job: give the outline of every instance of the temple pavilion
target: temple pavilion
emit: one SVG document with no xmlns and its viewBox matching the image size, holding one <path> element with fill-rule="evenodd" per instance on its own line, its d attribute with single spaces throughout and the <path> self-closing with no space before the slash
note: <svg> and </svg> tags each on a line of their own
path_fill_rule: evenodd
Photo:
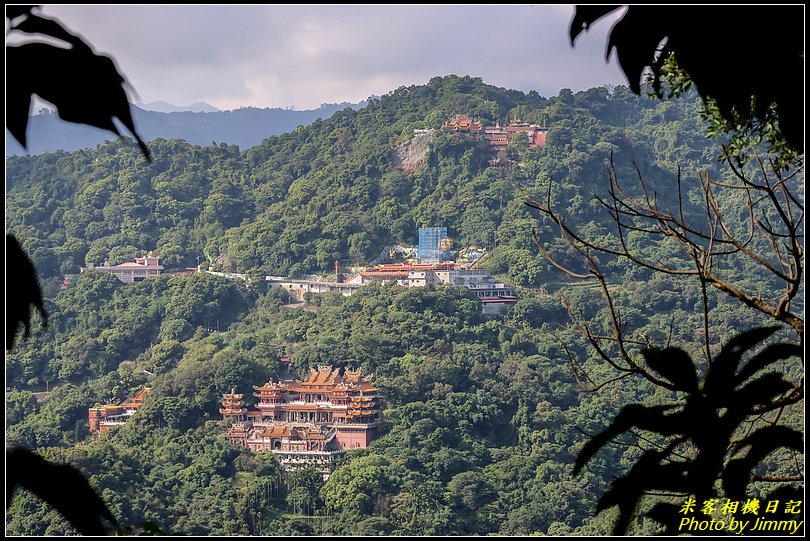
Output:
<svg viewBox="0 0 810 541">
<path fill-rule="evenodd" d="M 360 369 L 334 369 L 330 364 L 311 369 L 305 380 L 284 380 L 253 387 L 253 395 L 257 400 L 256 409 L 247 409 L 242 395 L 233 390 L 223 396 L 220 412 L 225 420 L 233 421 L 225 438 L 232 443 L 244 446 L 255 452 L 264 451 L 271 452 L 285 468 L 290 469 L 312 465 L 320 468 L 326 474 L 336 460 L 340 459 L 350 449 L 365 448 L 372 439 L 380 420 L 380 405 L 372 375 L 363 375 Z"/>
</svg>

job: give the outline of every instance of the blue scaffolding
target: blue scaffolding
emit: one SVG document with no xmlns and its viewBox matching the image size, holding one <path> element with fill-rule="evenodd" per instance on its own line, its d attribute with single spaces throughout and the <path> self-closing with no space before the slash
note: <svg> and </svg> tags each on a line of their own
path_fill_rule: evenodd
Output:
<svg viewBox="0 0 810 541">
<path fill-rule="evenodd" d="M 442 246 L 442 240 L 447 239 L 447 227 L 430 227 L 419 229 L 419 241 L 417 255 L 420 262 L 425 263 L 438 263 L 450 260 L 450 254 Z"/>
</svg>

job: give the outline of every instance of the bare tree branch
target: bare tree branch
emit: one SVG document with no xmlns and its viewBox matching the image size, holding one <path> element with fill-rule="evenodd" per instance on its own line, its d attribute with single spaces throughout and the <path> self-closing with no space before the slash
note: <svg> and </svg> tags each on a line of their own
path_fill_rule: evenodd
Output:
<svg viewBox="0 0 810 541">
<path fill-rule="evenodd" d="M 743 183 L 739 186 L 718 182 L 703 174 L 699 181 L 703 192 L 707 231 L 700 230 L 687 223 L 680 170 L 677 177 L 678 210 L 675 215 L 659 208 L 656 194 L 649 191 L 639 167 L 634 163 L 642 198 L 629 196 L 620 183 L 612 157 L 608 169 L 610 183 L 607 200 L 597 196 L 597 201 L 606 209 L 615 227 L 618 246 L 589 241 L 567 224 L 561 215 L 553 209 L 550 183 L 544 203 L 530 198 L 525 203 L 547 215 L 560 229 L 560 236 L 566 244 L 582 256 L 590 273 L 575 272 L 558 262 L 543 246 L 535 231 L 534 238 L 540 252 L 554 267 L 577 279 L 596 279 L 604 290 L 604 277 L 592 256 L 585 252 L 593 251 L 624 258 L 644 268 L 670 275 L 697 276 L 703 289 L 708 284 L 768 316 L 791 326 L 803 342 L 803 318 L 790 311 L 790 305 L 801 287 L 803 265 L 800 226 L 803 216 L 800 203 L 786 187 L 786 178 L 795 178 L 795 172 L 783 177 L 781 171 L 770 162 L 777 182 L 771 182 L 761 156 L 755 154 L 763 183 L 753 182 L 730 162 L 733 174 Z M 746 291 L 739 285 L 717 274 L 715 259 L 733 255 L 745 257 L 784 283 L 783 293 L 769 301 Z M 678 265 L 677 261 L 653 262 L 628 247 L 627 233 L 632 232 L 672 239 L 693 263 L 692 268 Z M 729 226 L 713 188 L 729 188 L 745 191 L 747 223 L 745 238 L 738 238 Z M 775 231 L 766 211 L 757 219 L 757 207 L 765 206 L 779 216 L 784 232 Z M 771 258 L 766 258 L 753 247 L 755 237 L 762 237 L 771 248 Z M 609 309 L 615 334 L 617 328 L 618 314 L 609 301 Z M 622 359 L 627 354 L 622 349 L 624 342 L 618 343 Z"/>
</svg>

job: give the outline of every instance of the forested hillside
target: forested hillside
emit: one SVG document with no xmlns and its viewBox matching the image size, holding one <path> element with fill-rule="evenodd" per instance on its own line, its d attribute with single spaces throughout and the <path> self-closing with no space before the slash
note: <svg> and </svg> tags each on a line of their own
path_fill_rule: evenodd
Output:
<svg viewBox="0 0 810 541">
<path fill-rule="evenodd" d="M 586 372 L 601 382 L 616 372 L 592 350 L 560 302 L 559 292 L 597 334 L 610 327 L 610 315 L 597 289 L 571 279 L 539 255 L 533 230 L 555 258 L 574 269 L 583 268 L 580 256 L 560 240 L 555 224 L 525 204 L 525 198 L 551 198 L 564 218 L 592 238 L 614 240 L 615 232 L 594 195 L 605 196 L 611 158 L 630 195 L 642 196 L 637 180 L 640 172 L 662 206 L 678 206 L 676 179 L 680 169 L 687 218 L 701 219 L 700 172 L 724 179 L 731 173 L 717 161 L 718 147 L 706 137 L 695 95 L 665 102 L 636 97 L 623 87 L 545 97 L 492 87 L 477 79 L 447 76 L 374 99 L 362 111 L 348 109 L 242 152 L 227 144 L 201 147 L 164 139 L 151 142 L 152 164 L 145 161 L 135 146 L 121 141 L 90 150 L 7 159 L 7 229 L 18 237 L 43 278 L 50 322 L 7 355 L 7 440 L 79 466 L 124 526 L 152 522 L 163 530 L 191 534 L 602 534 L 609 532 L 615 509 L 593 516 L 600 494 L 639 457 L 637 446 L 608 446 L 575 478 L 571 466 L 584 443 L 629 403 L 662 404 L 676 395 L 637 377 L 587 393 Z M 226 444 L 218 411 L 221 394 L 234 387 L 246 395 L 276 375 L 278 357 L 286 352 L 299 372 L 318 364 L 361 367 L 375 374 L 386 406 L 380 437 L 364 450 L 353 451 L 325 484 L 315 472 L 282 473 L 272 458 Z M 365 264 L 386 245 L 415 242 L 420 226 L 447 226 L 459 246 L 477 245 L 493 251 L 481 264 L 501 278 L 523 288 L 512 315 L 488 317 L 465 288 L 402 288 L 371 284 L 351 297 L 317 296 L 306 310 L 289 310 L 281 292 L 264 290 L 262 276 L 330 273 L 336 259 Z M 702 285 L 688 276 L 662 276 L 625 260 L 600 256 L 608 286 L 633 337 L 700 355 L 704 330 Z M 167 266 L 187 267 L 208 256 L 224 255 L 221 269 L 259 278 L 249 284 L 204 274 L 157 278 L 126 286 L 111 276 L 84 273 L 60 290 L 61 276 L 89 263 L 119 263 L 139 255 L 153 249 Z M 437 131 L 455 113 L 478 117 L 486 124 L 517 118 L 549 127 L 547 145 L 535 149 L 519 142 L 508 147 L 512 167 L 490 167 L 491 149 L 467 135 Z M 706 292 L 709 343 L 715 347 L 740 330 L 763 324 L 767 318 L 712 288 Z M 88 434 L 87 408 L 98 402 L 124 399 L 146 382 L 155 389 L 132 422 L 93 441 Z M 70 527 L 54 512 L 24 492 L 13 500 L 6 519 L 9 534 L 70 534 Z M 406 174 L 392 167 L 391 151 L 423 128 L 437 129 L 424 168 Z M 717 270 L 766 296 L 775 286 L 744 257 L 736 257 Z M 647 258 L 668 262 L 683 257 L 672 242 L 658 244 L 641 230 L 626 241 Z M 795 474 L 796 457 L 784 449 L 767 463 L 769 473 Z M 801 425 L 801 407 L 783 411 L 787 424 Z M 639 517 L 634 533 L 652 533 L 657 524 Z M 723 205 L 744 210 L 747 202 L 732 195 Z M 767 487 L 753 484 L 752 497 L 765 495 Z M 787 363 L 791 377 L 800 378 L 801 367 Z M 48 387 L 51 392 L 43 401 L 34 396 Z"/>
<path fill-rule="evenodd" d="M 426 86 L 403 88 L 372 102 L 361 111 L 343 110 L 328 120 L 273 138 L 243 153 L 228 145 L 200 147 L 160 139 L 151 143 L 154 163 L 146 163 L 132 146 L 120 141 L 92 150 L 8 159 L 8 228 L 21 239 L 43 278 L 74 272 L 87 263 L 118 263 L 153 249 L 167 266 L 192 266 L 203 253 L 228 255 L 226 270 L 281 275 L 322 272 L 332 269 L 334 260 L 347 258 L 359 265 L 375 257 L 383 246 L 397 242 L 414 242 L 419 226 L 446 225 L 459 245 L 502 246 L 501 260 L 508 261 L 513 280 L 538 286 L 544 268 L 535 269 L 528 234 L 534 222 L 521 197 L 543 193 L 549 178 L 561 184 L 560 198 L 577 219 L 594 220 L 593 196 L 606 184 L 605 164 L 611 153 L 624 172 L 630 172 L 633 160 L 655 181 L 671 181 L 678 164 L 687 178 L 713 163 L 715 150 L 708 147 L 698 119 L 699 102 L 695 97 L 664 103 L 636 97 L 620 86 L 610 93 L 604 88 L 548 99 L 484 85 L 480 80 L 452 77 L 434 79 Z M 513 118 L 550 126 L 549 144 L 541 148 L 511 148 L 519 167 L 488 168 L 489 148 L 461 134 L 438 134 L 426 170 L 406 176 L 390 167 L 390 151 L 412 137 L 414 128 L 437 128 L 456 112 L 481 117 L 486 124 Z"/>
</svg>

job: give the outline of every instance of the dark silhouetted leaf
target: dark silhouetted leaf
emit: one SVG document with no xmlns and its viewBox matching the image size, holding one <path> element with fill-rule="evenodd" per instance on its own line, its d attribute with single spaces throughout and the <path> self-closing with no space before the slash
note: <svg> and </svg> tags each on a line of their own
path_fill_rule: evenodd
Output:
<svg viewBox="0 0 810 541">
<path fill-rule="evenodd" d="M 6 474 L 6 502 L 9 506 L 14 490 L 19 486 L 29 491 L 49 504 L 60 513 L 83 535 L 103 535 L 107 533 L 104 522 L 106 520 L 113 526 L 117 524 L 114 518 L 100 497 L 95 493 L 86 480 L 76 469 L 67 465 L 57 465 L 50 463 L 34 453 L 24 449 L 14 449 L 7 451 Z"/>
<path fill-rule="evenodd" d="M 795 356 L 801 358 L 803 353 L 802 348 L 796 344 L 781 343 L 766 347 L 763 351 L 756 355 L 745 364 L 739 371 L 735 380 L 738 385 L 744 382 L 755 373 L 776 361 L 782 359 L 787 359 Z"/>
<path fill-rule="evenodd" d="M 617 436 L 634 427 L 655 431 L 665 435 L 679 434 L 683 426 L 681 419 L 674 416 L 666 416 L 665 412 L 670 411 L 678 406 L 658 406 L 648 407 L 635 404 L 624 407 L 607 429 L 589 440 L 581 450 L 576 459 L 573 472 L 576 475 L 601 447 Z"/>
<path fill-rule="evenodd" d="M 13 349 L 15 338 L 20 323 L 24 324 L 26 337 L 30 334 L 31 305 L 34 305 L 42 318 L 43 326 L 47 325 L 47 314 L 44 308 L 40 289 L 37 282 L 35 269 L 13 235 L 6 235 L 6 320 L 7 324 L 6 337 L 6 344 L 7 350 Z"/>
<path fill-rule="evenodd" d="M 676 534 L 677 532 L 675 525 L 679 523 L 680 518 L 679 513 L 680 509 L 678 505 L 665 503 L 657 503 L 646 515 L 664 526 L 664 534 Z"/>
<path fill-rule="evenodd" d="M 765 327 L 755 328 L 741 333 L 732 338 L 722 349 L 720 353 L 714 358 L 711 369 L 707 373 L 706 379 L 703 389 L 705 394 L 714 396 L 719 404 L 727 399 L 728 395 L 735 386 L 735 375 L 743 355 L 774 333 L 779 327 L 775 326 Z"/>
<path fill-rule="evenodd" d="M 622 6 L 605 6 L 583 5 L 578 5 L 575 9 L 575 14 L 570 26 L 569 35 L 572 45 L 581 32 L 588 29 L 593 23 L 611 12 L 620 8 Z"/>
<path fill-rule="evenodd" d="M 731 461 L 724 470 L 722 475 L 723 487 L 728 497 L 732 499 L 743 499 L 745 495 L 750 476 L 755 466 L 776 449 L 784 447 L 799 451 L 803 451 L 803 441 L 802 434 L 792 429 L 782 426 L 768 426 L 758 430 L 740 442 L 735 448 L 739 449 L 750 448 L 745 456 Z"/>
<path fill-rule="evenodd" d="M 663 377 L 674 384 L 677 389 L 683 391 L 691 393 L 696 393 L 698 386 L 698 381 L 693 362 L 683 350 L 676 348 L 667 348 L 662 350 L 646 350 L 642 352 L 650 368 Z"/>
<path fill-rule="evenodd" d="M 66 49 L 43 43 L 28 43 L 6 47 L 6 74 L 7 108 L 13 111 L 6 119 L 7 128 L 23 147 L 27 146 L 26 132 L 31 99 L 34 94 L 56 106 L 59 117 L 66 121 L 91 125 L 121 135 L 112 119 L 117 119 L 132 133 L 146 158 L 150 160 L 148 148 L 136 132 L 129 105 L 123 86 L 124 80 L 111 58 L 95 54 L 81 38 L 70 33 L 55 21 L 30 14 L 12 30 L 43 34 L 68 43 L 72 46 Z"/>
</svg>

